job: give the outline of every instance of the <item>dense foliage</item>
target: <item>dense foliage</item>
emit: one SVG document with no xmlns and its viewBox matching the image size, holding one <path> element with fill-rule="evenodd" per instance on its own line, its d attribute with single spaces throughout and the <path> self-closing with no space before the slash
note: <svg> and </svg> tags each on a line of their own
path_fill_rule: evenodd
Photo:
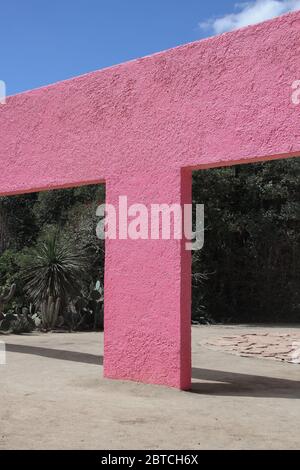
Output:
<svg viewBox="0 0 300 470">
<path fill-rule="evenodd" d="M 193 319 L 208 322 L 253 322 L 300 321 L 300 193 L 299 189 L 300 173 L 300 158 L 279 161 L 200 171 L 193 173 L 193 203 L 205 203 L 205 243 L 202 251 L 193 253 Z M 59 326 L 71 329 L 99 328 L 103 326 L 103 291 L 104 243 L 96 238 L 96 208 L 105 198 L 105 186 L 88 186 L 79 188 L 0 198 L 0 295 L 6 293 L 15 283 L 14 294 L 4 305 L 0 314 L 0 328 L 16 332 L 29 331 L 35 326 L 42 326 L 51 311 Z"/>
<path fill-rule="evenodd" d="M 193 309 L 194 317 L 202 317 L 224 322 L 291 322 L 300 321 L 300 159 L 290 159 L 257 164 L 252 164 L 198 172 L 194 174 L 193 185 L 193 194 L 194 202 L 205 204 L 205 242 L 203 251 L 194 254 L 193 267 Z"/>
<path fill-rule="evenodd" d="M 28 331 L 36 326 L 46 330 L 52 327 L 54 323 L 62 328 L 73 329 L 103 328 L 103 287 L 104 243 L 96 238 L 95 228 L 97 223 L 96 208 L 104 200 L 105 190 L 104 186 L 90 186 L 72 189 L 52 191 L 20 196 L 0 198 L 0 284 L 2 292 L 15 283 L 17 287 L 14 297 L 4 307 L 0 313 L 0 329 L 18 332 L 24 329 L 24 323 Z M 15 324 L 21 326 L 16 331 Z"/>
</svg>

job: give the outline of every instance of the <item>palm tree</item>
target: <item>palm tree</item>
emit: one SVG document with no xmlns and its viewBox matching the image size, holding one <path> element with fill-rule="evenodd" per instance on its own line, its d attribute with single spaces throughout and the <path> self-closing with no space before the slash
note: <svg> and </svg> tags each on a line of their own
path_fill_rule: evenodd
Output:
<svg viewBox="0 0 300 470">
<path fill-rule="evenodd" d="M 60 237 L 57 232 L 50 232 L 46 238 L 38 243 L 31 253 L 31 256 L 23 273 L 23 278 L 25 282 L 25 291 L 35 304 L 41 308 L 43 328 L 48 329 L 55 326 L 58 314 L 61 309 L 67 305 L 68 300 L 76 296 L 81 289 L 81 281 L 85 274 L 86 270 L 86 261 L 81 253 Z"/>
</svg>

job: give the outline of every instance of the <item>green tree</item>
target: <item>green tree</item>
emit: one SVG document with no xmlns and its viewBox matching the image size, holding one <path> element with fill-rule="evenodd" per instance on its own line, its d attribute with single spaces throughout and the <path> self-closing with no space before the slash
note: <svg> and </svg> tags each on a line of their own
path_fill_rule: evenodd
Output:
<svg viewBox="0 0 300 470">
<path fill-rule="evenodd" d="M 28 251 L 25 263 L 23 267 L 23 277 L 25 284 L 24 290 L 33 302 L 42 309 L 43 316 L 53 317 L 58 315 L 58 310 L 67 306 L 69 300 L 75 297 L 81 289 L 81 280 L 84 278 L 87 264 L 83 253 L 60 238 L 57 232 L 52 231 L 43 239 L 39 241 L 35 248 Z M 49 323 L 53 326 L 53 318 L 44 319 L 44 324 Z M 49 310 L 53 310 L 52 315 L 49 314 Z"/>
<path fill-rule="evenodd" d="M 300 321 L 300 195 L 299 191 L 300 171 L 300 159 L 291 159 L 195 172 L 193 182 L 193 191 L 194 203 L 205 203 L 205 244 L 202 252 L 194 254 L 193 273 L 203 273 L 207 276 L 200 285 L 194 282 L 193 289 L 193 315 L 199 317 L 199 304 L 201 308 L 201 314 L 217 321 L 253 322 L 276 321 Z"/>
</svg>

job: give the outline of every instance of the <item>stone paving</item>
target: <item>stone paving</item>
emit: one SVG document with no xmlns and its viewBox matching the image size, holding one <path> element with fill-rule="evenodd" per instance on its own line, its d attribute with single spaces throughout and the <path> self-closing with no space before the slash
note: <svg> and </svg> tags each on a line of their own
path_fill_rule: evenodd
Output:
<svg viewBox="0 0 300 470">
<path fill-rule="evenodd" d="M 216 350 L 230 353 L 245 357 L 251 357 L 276 360 L 292 363 L 300 364 L 300 333 L 296 332 L 293 333 L 263 332 L 209 338 L 209 340 L 202 343 L 203 345 Z"/>
</svg>

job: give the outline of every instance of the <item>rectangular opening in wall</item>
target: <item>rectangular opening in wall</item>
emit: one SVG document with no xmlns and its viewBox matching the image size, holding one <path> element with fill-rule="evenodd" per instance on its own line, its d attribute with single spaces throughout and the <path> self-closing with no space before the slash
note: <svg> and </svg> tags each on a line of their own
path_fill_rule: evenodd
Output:
<svg viewBox="0 0 300 470">
<path fill-rule="evenodd" d="M 1 290 L 0 319 L 0 330 L 5 333 L 27 333 L 33 331 L 93 331 L 103 329 L 104 279 L 104 241 L 97 238 L 96 233 L 97 219 L 96 210 L 99 205 L 105 202 L 105 184 L 99 184 L 13 196 L 0 197 L 0 286 Z"/>
<path fill-rule="evenodd" d="M 266 361 L 258 363 L 259 371 L 268 373 L 268 359 L 292 363 L 298 342 L 300 346 L 300 229 L 300 158 L 203 170 L 193 172 L 193 203 L 205 204 L 205 240 L 203 249 L 193 253 L 192 274 L 192 306 L 194 357 L 202 347 L 201 360 L 211 362 L 220 374 L 201 375 L 194 366 L 194 377 L 224 382 L 223 391 L 229 390 L 233 382 L 247 381 L 240 358 Z M 210 392 L 220 390 L 221 386 L 219 382 L 215 387 L 210 384 Z M 251 384 L 255 394 L 259 380 Z M 236 366 L 236 375 L 227 373 Z M 204 391 L 203 383 L 195 386 Z"/>
</svg>

